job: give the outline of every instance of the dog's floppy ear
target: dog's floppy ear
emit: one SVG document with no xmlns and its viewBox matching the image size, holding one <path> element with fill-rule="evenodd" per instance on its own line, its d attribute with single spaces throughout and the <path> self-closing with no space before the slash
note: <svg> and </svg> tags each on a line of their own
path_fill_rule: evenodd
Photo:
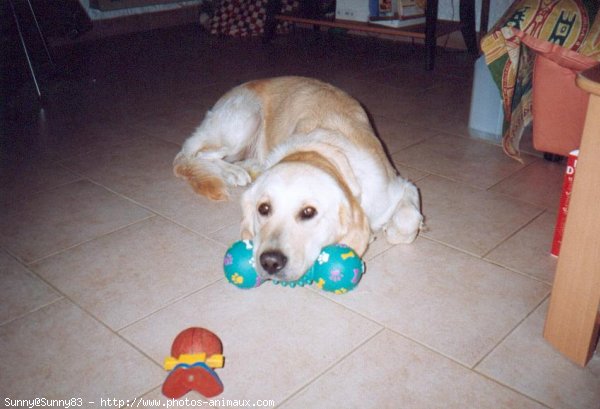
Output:
<svg viewBox="0 0 600 409">
<path fill-rule="evenodd" d="M 344 182 L 354 197 L 358 199 L 361 194 L 361 189 L 353 169 L 345 153 L 338 147 L 328 143 L 322 142 L 317 145 L 316 151 L 319 152 L 322 156 L 326 157 L 329 162 L 334 165 L 339 175 L 343 177 Z"/>
<path fill-rule="evenodd" d="M 253 203 L 251 199 L 251 188 L 242 194 L 241 205 L 242 211 L 241 234 L 241 238 L 244 240 L 250 240 L 254 237 L 255 233 L 255 213 L 254 215 L 255 209 Z"/>
<path fill-rule="evenodd" d="M 371 232 L 368 220 L 363 210 L 355 200 L 350 203 L 345 203 L 340 206 L 339 213 L 339 217 L 341 228 L 341 236 L 338 240 L 339 243 L 344 244 L 352 248 L 361 256 L 363 255 L 366 250 L 369 243 Z"/>
</svg>

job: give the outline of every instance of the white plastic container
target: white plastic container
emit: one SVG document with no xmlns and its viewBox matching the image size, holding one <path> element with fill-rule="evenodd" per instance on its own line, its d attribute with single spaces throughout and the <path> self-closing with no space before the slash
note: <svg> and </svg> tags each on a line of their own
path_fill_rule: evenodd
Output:
<svg viewBox="0 0 600 409">
<path fill-rule="evenodd" d="M 477 59 L 475 66 L 469 121 L 469 128 L 473 129 L 481 137 L 487 139 L 491 139 L 497 142 L 501 141 L 502 135 L 503 117 L 502 101 L 498 87 L 493 80 L 490 72 L 485 62 L 484 55 Z"/>
</svg>

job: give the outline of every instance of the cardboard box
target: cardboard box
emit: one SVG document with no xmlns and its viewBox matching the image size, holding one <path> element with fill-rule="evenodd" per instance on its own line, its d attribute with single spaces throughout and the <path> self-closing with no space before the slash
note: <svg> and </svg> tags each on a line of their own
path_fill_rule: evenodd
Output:
<svg viewBox="0 0 600 409">
<path fill-rule="evenodd" d="M 369 1 L 363 0 L 337 0 L 335 6 L 335 18 L 342 20 L 359 21 L 364 23 L 369 22 L 389 27 L 396 27 L 396 28 L 425 23 L 425 15 L 422 9 L 417 6 L 414 0 L 391 0 L 382 6 L 382 0 L 373 0 Z M 376 9 L 377 15 L 373 15 Z"/>
<path fill-rule="evenodd" d="M 392 0 L 379 0 L 379 4 L 378 17 L 393 17 L 397 16 L 398 9 L 397 5 L 399 4 L 396 1 Z"/>
<path fill-rule="evenodd" d="M 423 9 L 418 6 L 416 0 L 398 0 L 398 8 L 397 12 L 400 19 L 408 19 L 413 18 L 424 17 L 425 14 Z"/>
<path fill-rule="evenodd" d="M 374 5 L 371 0 L 336 0 L 336 19 L 365 22 L 370 21 L 370 17 L 392 19 L 391 21 L 410 19 L 424 17 L 424 11 L 416 5 L 416 0 L 373 0 L 378 4 Z M 384 25 L 396 27 L 407 25 L 399 22 L 391 24 L 388 20 Z M 378 16 L 373 16 L 373 11 L 377 9 Z M 412 21 L 410 24 L 416 24 L 421 23 Z"/>
<path fill-rule="evenodd" d="M 370 13 L 369 6 L 369 2 L 364 0 L 336 0 L 336 19 L 355 21 L 365 22 L 369 21 Z"/>
</svg>

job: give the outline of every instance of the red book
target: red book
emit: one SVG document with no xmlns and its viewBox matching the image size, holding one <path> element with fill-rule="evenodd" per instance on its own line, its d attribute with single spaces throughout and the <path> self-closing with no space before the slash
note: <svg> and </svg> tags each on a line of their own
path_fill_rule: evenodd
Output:
<svg viewBox="0 0 600 409">
<path fill-rule="evenodd" d="M 574 150 L 568 155 L 567 166 L 565 172 L 559 206 L 558 213 L 551 250 L 551 254 L 558 257 L 562 241 L 568 209 L 575 173 L 579 150 Z"/>
</svg>

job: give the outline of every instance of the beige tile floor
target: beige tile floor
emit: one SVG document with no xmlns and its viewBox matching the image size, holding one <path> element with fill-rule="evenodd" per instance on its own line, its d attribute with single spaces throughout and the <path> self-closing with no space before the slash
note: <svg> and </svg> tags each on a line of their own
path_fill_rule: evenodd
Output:
<svg viewBox="0 0 600 409">
<path fill-rule="evenodd" d="M 81 398 L 84 407 L 100 407 L 100 399 L 155 399 L 167 404 L 159 389 L 166 375 L 160 366 L 178 332 L 190 326 L 208 327 L 222 338 L 227 365 L 218 371 L 225 386 L 224 399 L 272 400 L 279 408 L 600 408 L 600 356 L 596 355 L 587 368 L 579 368 L 553 350 L 541 336 L 556 260 L 548 255 L 562 180 L 562 167 L 526 153 L 522 164 L 507 158 L 498 146 L 469 137 L 467 130 L 473 60 L 461 53 L 440 50 L 435 72 L 424 72 L 422 49 L 365 39 L 325 36 L 320 42 L 308 37 L 279 38 L 271 47 L 257 41 L 208 38 L 193 27 L 184 27 L 110 39 L 55 53 L 65 58 L 66 75 L 49 82 L 51 99 L 42 114 L 29 103 L 27 84 L 15 92 L 11 110 L 4 116 L 0 176 L 0 398 L 9 400 L 43 397 L 51 399 Z M 216 204 L 194 195 L 171 171 L 171 159 L 213 101 L 229 87 L 247 79 L 282 74 L 312 75 L 342 87 L 363 101 L 399 170 L 420 186 L 428 228 L 412 245 L 391 246 L 378 238 L 366 253 L 367 272 L 357 290 L 339 297 L 309 288 L 288 289 L 268 284 L 248 292 L 229 285 L 221 274 L 222 255 L 228 244 L 237 239 L 240 214 L 237 188 L 230 203 Z"/>
</svg>

